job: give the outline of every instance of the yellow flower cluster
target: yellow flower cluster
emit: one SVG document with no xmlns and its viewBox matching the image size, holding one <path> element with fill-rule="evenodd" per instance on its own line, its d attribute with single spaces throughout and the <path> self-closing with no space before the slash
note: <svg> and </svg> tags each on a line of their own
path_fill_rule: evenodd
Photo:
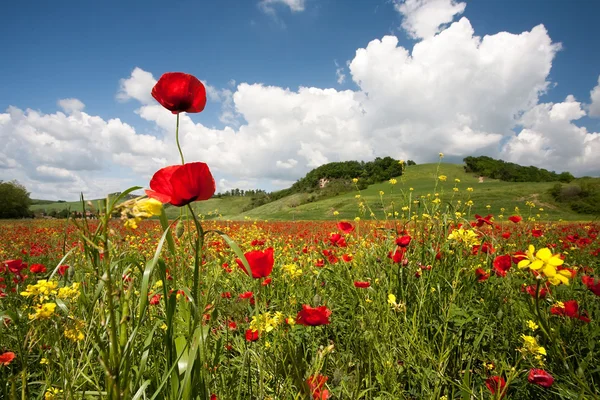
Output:
<svg viewBox="0 0 600 400">
<path fill-rule="evenodd" d="M 47 389 L 44 396 L 44 400 L 54 400 L 59 398 L 59 394 L 63 392 L 64 391 L 57 388 L 51 387 Z"/>
<path fill-rule="evenodd" d="M 28 316 L 30 320 L 45 319 L 52 317 L 58 304 L 54 303 L 44 303 L 34 307 L 34 313 Z"/>
<path fill-rule="evenodd" d="M 133 229 L 137 228 L 139 222 L 143 219 L 149 218 L 153 216 L 157 216 L 161 214 L 162 204 L 160 201 L 150 198 L 140 200 L 136 199 L 128 201 L 122 204 L 121 218 L 126 220 L 125 227 Z"/>
<path fill-rule="evenodd" d="M 282 266 L 282 269 L 285 274 L 291 279 L 295 279 L 300 277 L 301 275 L 302 277 L 302 269 L 300 269 L 294 264 L 289 264 Z"/>
<path fill-rule="evenodd" d="M 257 331 L 260 333 L 266 332 L 270 332 L 278 326 L 285 322 L 285 318 L 282 312 L 275 312 L 273 315 L 270 311 L 265 313 L 253 316 L 250 324 L 250 328 L 253 331 Z"/>
<path fill-rule="evenodd" d="M 547 354 L 546 349 L 539 345 L 535 337 L 527 335 L 522 335 L 523 341 L 524 339 L 523 347 L 517 350 L 527 354 L 533 355 L 536 360 L 543 366 L 544 358 Z"/>
<path fill-rule="evenodd" d="M 83 329 L 85 325 L 84 321 L 79 320 L 75 320 L 73 327 L 64 329 L 64 336 L 68 339 L 75 342 L 80 341 L 81 341 L 85 338 L 83 333 Z"/>
<path fill-rule="evenodd" d="M 58 282 L 56 281 L 39 280 L 36 284 L 32 285 L 28 285 L 26 290 L 20 293 L 23 297 L 38 296 L 40 303 L 46 300 L 52 295 L 57 295 L 57 290 Z"/>
<path fill-rule="evenodd" d="M 453 240 L 457 242 L 462 243 L 468 246 L 472 246 L 480 244 L 480 240 L 478 236 L 472 229 L 466 230 L 461 227 L 460 229 L 456 229 L 451 232 L 448 237 L 448 240 Z"/>
<path fill-rule="evenodd" d="M 562 270 L 558 271 L 556 268 L 564 263 L 559 254 L 554 254 L 547 248 L 543 248 L 535 252 L 535 247 L 531 244 L 526 252 L 526 258 L 517 263 L 519 268 L 528 268 L 532 270 L 541 272 L 548 280 L 553 285 L 557 285 L 561 284 L 569 285 L 569 278 L 571 275 L 570 271 L 566 270 Z"/>
<path fill-rule="evenodd" d="M 387 301 L 390 305 L 394 311 L 406 311 L 406 305 L 402 302 L 397 302 L 396 296 L 392 294 L 388 294 L 388 299 Z"/>
<path fill-rule="evenodd" d="M 70 286 L 66 286 L 59 289 L 57 297 L 61 299 L 74 299 L 78 297 L 80 293 L 80 284 L 79 282 L 75 282 Z"/>
</svg>

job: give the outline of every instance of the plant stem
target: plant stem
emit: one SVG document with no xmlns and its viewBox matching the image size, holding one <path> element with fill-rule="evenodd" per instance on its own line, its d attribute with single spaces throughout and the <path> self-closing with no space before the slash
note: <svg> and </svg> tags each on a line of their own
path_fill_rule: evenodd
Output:
<svg viewBox="0 0 600 400">
<path fill-rule="evenodd" d="M 185 164 L 184 158 L 180 144 L 179 139 L 179 113 L 177 114 L 176 125 L 176 142 L 177 146 L 181 159 L 182 164 Z"/>
</svg>

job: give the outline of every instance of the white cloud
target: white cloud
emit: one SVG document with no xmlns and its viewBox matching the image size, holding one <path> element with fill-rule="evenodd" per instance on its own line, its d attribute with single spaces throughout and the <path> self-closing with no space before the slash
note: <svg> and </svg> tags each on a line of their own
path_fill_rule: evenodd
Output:
<svg viewBox="0 0 600 400">
<path fill-rule="evenodd" d="M 466 3 L 457 2 L 454 0 L 394 0 L 395 9 L 403 16 L 402 27 L 414 39 L 428 38 L 434 35 L 440 31 L 442 26 L 453 21 L 455 15 L 462 14 L 466 8 Z"/>
<path fill-rule="evenodd" d="M 600 163 L 597 158 L 600 153 L 600 133 L 589 133 L 586 128 L 576 126 L 573 122 L 586 115 L 581 104 L 572 96 L 568 96 L 564 102 L 540 104 L 525 112 L 520 121 L 523 127 L 520 133 L 508 141 L 502 153 L 506 159 L 525 165 L 534 165 L 552 170 L 569 171 L 577 175 L 586 174 L 600 175 Z"/>
<path fill-rule="evenodd" d="M 276 167 L 284 169 L 290 169 L 294 167 L 298 164 L 298 161 L 294 159 L 291 158 L 286 161 L 277 160 L 276 163 Z"/>
<path fill-rule="evenodd" d="M 145 71 L 138 67 L 136 67 L 129 78 L 121 79 L 119 92 L 117 94 L 117 99 L 121 101 L 126 101 L 130 99 L 134 99 L 137 100 L 143 104 L 149 104 L 153 102 L 151 91 L 152 87 L 156 84 L 157 81 L 150 72 Z"/>
<path fill-rule="evenodd" d="M 334 61 L 336 68 L 336 77 L 337 83 L 341 85 L 342 84 L 344 83 L 346 78 L 346 74 L 343 72 L 345 71 L 344 67 L 340 67 L 338 63 L 334 59 Z"/>
<path fill-rule="evenodd" d="M 364 48 L 358 49 L 348 66 L 348 77 L 357 85 L 355 90 L 308 87 L 293 89 L 267 85 L 231 82 L 226 88 L 208 87 L 213 100 L 221 103 L 222 128 L 212 128 L 193 121 L 194 115 L 180 114 L 180 138 L 187 161 L 203 161 L 208 163 L 218 183 L 218 192 L 233 188 L 271 188 L 287 186 L 313 168 L 327 162 L 346 160 L 370 160 L 377 156 L 389 156 L 421 162 L 433 161 L 440 151 L 457 159 L 470 155 L 484 154 L 526 164 L 533 164 L 557 171 L 568 170 L 577 174 L 600 174 L 599 164 L 593 154 L 599 154 L 600 135 L 575 125 L 586 113 L 584 107 L 571 96 L 559 103 L 539 104 L 539 97 L 550 88 L 549 73 L 560 44 L 553 43 L 542 24 L 519 34 L 505 32 L 477 37 L 468 19 L 462 18 L 437 34 L 420 41 L 410 50 L 399 45 L 397 37 L 387 36 L 372 41 Z M 89 196 L 102 195 L 135 184 L 146 184 L 153 172 L 164 166 L 180 162 L 174 138 L 175 116 L 148 97 L 156 78 L 151 73 L 137 67 L 129 77 L 121 81 L 120 98 L 139 100 L 138 116 L 153 125 L 157 136 L 142 134 L 118 119 L 106 119 L 83 112 L 45 114 L 11 107 L 0 115 L 0 179 L 20 179 L 37 197 L 74 198 L 65 194 L 83 191 Z"/>
<path fill-rule="evenodd" d="M 84 102 L 83 104 L 80 100 L 73 98 L 70 98 L 66 99 L 62 99 L 58 101 L 58 105 L 67 113 L 70 114 L 82 111 L 85 107 Z"/>
<path fill-rule="evenodd" d="M 287 6 L 292 12 L 301 12 L 305 10 L 305 0 L 261 0 L 258 4 L 260 9 L 264 11 L 265 13 L 270 14 L 275 13 L 274 6 L 278 4 Z"/>
<path fill-rule="evenodd" d="M 589 115 L 592 117 L 600 117 L 600 76 L 598 79 L 598 85 L 594 87 L 590 93 L 591 101 L 591 103 L 589 107 Z"/>
</svg>

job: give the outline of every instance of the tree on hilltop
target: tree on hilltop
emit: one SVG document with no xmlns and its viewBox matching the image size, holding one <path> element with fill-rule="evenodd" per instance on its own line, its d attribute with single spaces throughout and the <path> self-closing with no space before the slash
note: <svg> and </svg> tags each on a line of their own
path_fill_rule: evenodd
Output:
<svg viewBox="0 0 600 400">
<path fill-rule="evenodd" d="M 0 219 L 31 217 L 31 214 L 29 208 L 31 201 L 29 194 L 24 186 L 20 184 L 15 180 L 8 182 L 0 181 Z"/>
</svg>

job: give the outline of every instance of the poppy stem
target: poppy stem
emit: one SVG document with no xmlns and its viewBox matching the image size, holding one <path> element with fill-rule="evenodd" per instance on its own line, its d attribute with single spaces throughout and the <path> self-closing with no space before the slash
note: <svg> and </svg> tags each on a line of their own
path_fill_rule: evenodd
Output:
<svg viewBox="0 0 600 400">
<path fill-rule="evenodd" d="M 176 142 L 181 159 L 182 164 L 185 164 L 184 158 L 180 144 L 179 139 L 179 113 L 177 113 L 176 122 Z"/>
</svg>

